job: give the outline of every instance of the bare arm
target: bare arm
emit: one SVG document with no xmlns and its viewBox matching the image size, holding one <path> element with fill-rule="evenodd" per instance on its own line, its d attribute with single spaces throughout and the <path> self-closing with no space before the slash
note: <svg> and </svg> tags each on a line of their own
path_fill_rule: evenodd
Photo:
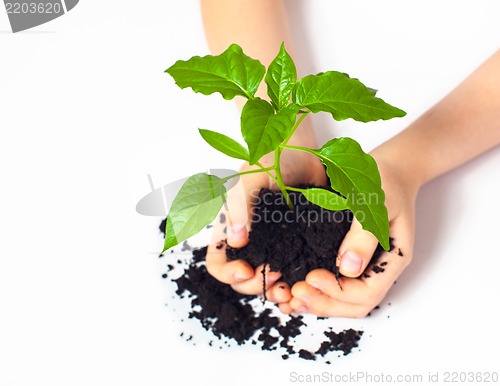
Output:
<svg viewBox="0 0 500 386">
<path fill-rule="evenodd" d="M 284 42 L 287 50 L 293 57 L 293 44 L 291 40 L 285 6 L 283 0 L 200 0 L 203 23 L 208 44 L 212 54 L 221 54 L 230 44 L 235 43 L 241 46 L 246 54 L 261 61 L 267 67 L 275 57 L 282 42 Z M 310 124 L 306 121 L 296 132 L 290 143 L 311 147 L 316 145 Z M 267 100 L 265 85 L 263 81 L 256 95 Z M 236 98 L 237 105 L 241 108 L 245 102 L 244 98 Z"/>
<path fill-rule="evenodd" d="M 466 162 L 486 151 L 500 144 L 500 50 L 494 54 L 449 94 L 412 124 L 405 130 L 375 150 L 374 155 L 379 160 L 391 160 L 395 167 L 399 168 L 400 174 L 407 174 L 412 176 L 414 183 L 420 186 L 434 178 Z"/>
<path fill-rule="evenodd" d="M 214 54 L 218 54 L 225 50 L 232 43 L 239 44 L 248 55 L 258 59 L 266 66 L 272 61 L 280 45 L 284 41 L 286 46 L 291 46 L 287 19 L 283 0 L 201 0 L 201 6 L 203 22 L 208 43 L 211 50 Z"/>
</svg>

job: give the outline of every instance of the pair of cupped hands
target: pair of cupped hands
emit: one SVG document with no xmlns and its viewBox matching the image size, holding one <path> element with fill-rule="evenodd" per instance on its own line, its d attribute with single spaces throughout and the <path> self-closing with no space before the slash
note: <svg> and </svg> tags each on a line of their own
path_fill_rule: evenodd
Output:
<svg viewBox="0 0 500 386">
<path fill-rule="evenodd" d="M 270 271 L 266 264 L 265 281 L 266 299 L 275 303 L 284 314 L 308 312 L 321 317 L 364 317 L 381 302 L 398 277 L 410 262 L 413 250 L 415 206 L 417 188 L 409 182 L 407 176 L 398 175 L 397 168 L 391 167 L 391 162 L 387 161 L 383 149 L 377 149 L 371 154 L 377 162 L 382 180 L 382 186 L 385 192 L 390 224 L 390 234 L 393 239 L 394 249 L 381 255 L 380 260 L 387 262 L 383 274 L 363 276 L 378 243 L 377 239 L 367 231 L 363 230 L 359 222 L 354 220 L 339 249 L 338 256 L 331 256 L 336 262 L 342 275 L 337 282 L 335 274 L 325 269 L 316 269 L 308 273 L 305 280 L 295 283 L 291 288 L 286 282 L 280 282 L 280 273 Z M 221 245 L 220 241 L 226 239 L 229 246 L 236 248 L 242 247 L 248 243 L 252 217 L 251 212 L 253 200 L 262 188 L 277 190 L 277 185 L 264 173 L 255 173 L 240 176 L 239 189 L 231 189 L 228 194 L 227 203 L 226 223 L 216 222 L 211 243 L 207 249 L 206 264 L 208 272 L 219 281 L 230 285 L 236 291 L 243 294 L 252 295 L 263 294 L 263 266 L 254 268 L 244 261 L 240 260 L 228 261 L 226 254 L 226 244 Z M 310 154 L 291 150 L 282 152 L 280 164 L 284 183 L 290 186 L 305 184 L 320 186 L 326 185 L 327 179 L 324 168 L 319 160 Z M 261 159 L 263 166 L 272 165 L 272 154 Z M 244 164 L 240 171 L 252 170 L 251 166 Z"/>
</svg>

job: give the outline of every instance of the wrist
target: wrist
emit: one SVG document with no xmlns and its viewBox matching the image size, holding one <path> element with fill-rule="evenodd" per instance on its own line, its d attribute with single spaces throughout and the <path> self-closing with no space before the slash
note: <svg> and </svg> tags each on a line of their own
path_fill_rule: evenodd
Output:
<svg viewBox="0 0 500 386">
<path fill-rule="evenodd" d="M 399 186 L 402 186 L 411 199 L 415 199 L 420 189 L 425 183 L 425 176 L 419 168 L 418 162 L 414 160 L 411 154 L 402 154 L 401 149 L 397 146 L 392 146 L 390 141 L 378 147 L 370 153 L 376 161 L 381 174 L 382 182 L 387 178 L 397 182 Z"/>
</svg>

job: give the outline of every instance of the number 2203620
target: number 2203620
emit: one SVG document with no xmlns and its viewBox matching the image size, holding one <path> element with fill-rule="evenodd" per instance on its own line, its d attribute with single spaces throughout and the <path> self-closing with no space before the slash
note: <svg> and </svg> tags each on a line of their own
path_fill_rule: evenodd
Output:
<svg viewBox="0 0 500 386">
<path fill-rule="evenodd" d="M 10 14 L 58 14 L 62 12 L 61 4 L 57 3 L 20 3 L 17 2 L 13 3 L 5 3 L 7 13 Z"/>
</svg>

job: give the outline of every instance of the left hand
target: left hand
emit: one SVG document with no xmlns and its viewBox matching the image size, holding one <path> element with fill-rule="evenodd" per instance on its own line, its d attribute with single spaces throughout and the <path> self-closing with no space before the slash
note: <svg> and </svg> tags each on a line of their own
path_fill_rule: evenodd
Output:
<svg viewBox="0 0 500 386">
<path fill-rule="evenodd" d="M 383 188 L 385 192 L 390 224 L 390 234 L 393 239 L 394 249 L 389 252 L 383 252 L 377 263 L 388 262 L 383 267 L 384 271 L 377 274 L 368 269 L 366 273 L 369 277 L 363 275 L 378 244 L 378 240 L 370 232 L 363 230 L 359 222 L 354 220 L 339 249 L 340 263 L 340 271 L 345 277 L 340 278 L 338 283 L 333 273 L 325 269 L 317 269 L 310 272 L 304 281 L 298 282 L 291 288 L 293 297 L 288 303 L 280 305 L 280 309 L 286 313 L 296 312 L 300 313 L 307 312 L 323 317 L 351 317 L 358 318 L 366 316 L 372 309 L 380 303 L 399 276 L 412 260 L 414 239 L 415 201 L 419 186 L 410 176 L 398 174 L 396 167 L 391 167 L 391 163 L 381 159 L 377 161 L 381 175 Z"/>
</svg>

